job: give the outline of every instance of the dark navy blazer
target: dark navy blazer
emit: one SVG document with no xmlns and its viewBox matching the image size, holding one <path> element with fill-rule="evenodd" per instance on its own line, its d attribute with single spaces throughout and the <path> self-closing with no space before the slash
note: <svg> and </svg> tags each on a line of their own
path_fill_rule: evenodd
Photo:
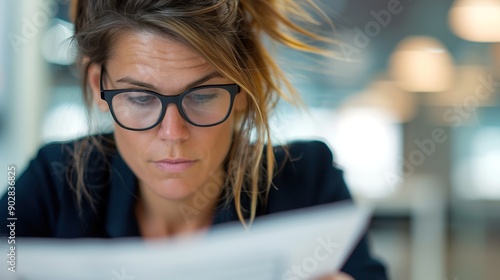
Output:
<svg viewBox="0 0 500 280">
<path fill-rule="evenodd" d="M 74 192 L 67 183 L 71 178 L 71 156 L 74 142 L 50 144 L 42 148 L 16 182 L 16 237 L 37 237 L 78 238 L 87 237 L 110 238 L 140 236 L 139 230 L 133 208 L 137 198 L 137 179 L 118 153 L 111 153 L 108 158 L 109 165 L 104 164 L 103 159 L 97 154 L 91 153 L 86 181 L 94 199 L 94 211 L 84 199 L 82 211 L 78 210 Z M 289 147 L 290 154 L 288 158 L 281 147 L 274 148 L 278 166 L 285 163 L 272 181 L 275 187 L 271 188 L 267 205 L 260 205 L 258 215 L 273 213 L 338 201 L 352 199 L 344 181 L 342 171 L 334 166 L 331 150 L 323 143 L 318 141 L 293 142 Z M 370 255 L 365 235 L 359 243 L 342 269 L 357 280 L 370 280 L 387 279 L 384 266 Z M 238 220 L 234 205 L 219 204 L 213 219 L 213 225 Z M 7 207 L 7 197 L 5 194 L 0 201 L 0 221 L 6 221 L 8 216 Z M 0 235 L 8 236 L 7 227 L 0 227 Z M 248 204 L 248 200 L 244 200 L 243 205 Z"/>
</svg>

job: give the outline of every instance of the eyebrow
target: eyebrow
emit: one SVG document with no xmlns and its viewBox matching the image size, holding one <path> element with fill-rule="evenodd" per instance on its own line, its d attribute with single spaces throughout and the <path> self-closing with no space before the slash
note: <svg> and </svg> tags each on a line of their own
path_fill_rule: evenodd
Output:
<svg viewBox="0 0 500 280">
<path fill-rule="evenodd" d="M 219 73 L 220 72 L 214 71 L 199 79 L 192 82 L 185 86 L 184 90 L 187 90 L 193 88 L 202 84 L 212 79 L 220 77 L 224 77 Z M 147 83 L 136 80 L 130 77 L 124 77 L 120 79 L 115 82 L 126 83 L 139 87 L 146 88 L 155 91 L 159 91 L 151 84 Z"/>
</svg>

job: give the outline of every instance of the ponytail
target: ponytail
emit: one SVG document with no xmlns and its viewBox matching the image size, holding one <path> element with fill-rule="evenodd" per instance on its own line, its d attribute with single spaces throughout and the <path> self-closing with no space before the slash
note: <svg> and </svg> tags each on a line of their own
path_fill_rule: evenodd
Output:
<svg viewBox="0 0 500 280">
<path fill-rule="evenodd" d="M 283 45 L 299 51 L 324 54 L 327 55 L 331 53 L 304 42 L 301 38 L 307 38 L 314 41 L 329 43 L 336 43 L 333 39 L 311 31 L 303 27 L 303 25 L 318 27 L 322 23 L 314 19 L 314 15 L 320 16 L 322 20 L 333 28 L 333 25 L 329 19 L 312 0 L 304 0 L 299 2 L 292 0 L 240 0 L 241 7 L 248 15 L 248 19 L 251 27 L 258 32 L 262 32 L 275 41 Z M 316 13 L 312 14 L 305 9 L 307 7 Z"/>
</svg>

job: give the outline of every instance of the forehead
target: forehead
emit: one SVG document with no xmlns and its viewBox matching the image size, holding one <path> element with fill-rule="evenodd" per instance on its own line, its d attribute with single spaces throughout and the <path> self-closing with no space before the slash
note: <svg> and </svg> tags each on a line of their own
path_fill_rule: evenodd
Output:
<svg viewBox="0 0 500 280">
<path fill-rule="evenodd" d="M 106 66 L 109 71 L 118 76 L 131 75 L 137 78 L 145 80 L 149 83 L 156 84 L 159 88 L 165 79 L 170 82 L 185 83 L 192 81 L 192 79 L 206 74 L 215 71 L 214 67 L 196 51 L 184 44 L 172 39 L 152 33 L 146 32 L 133 32 L 131 31 L 120 34 L 113 44 L 109 59 Z"/>
</svg>

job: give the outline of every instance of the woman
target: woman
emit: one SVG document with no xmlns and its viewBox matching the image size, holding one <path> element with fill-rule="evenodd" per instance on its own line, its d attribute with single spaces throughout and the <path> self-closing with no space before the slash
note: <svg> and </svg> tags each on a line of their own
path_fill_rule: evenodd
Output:
<svg viewBox="0 0 500 280">
<path fill-rule="evenodd" d="M 83 0 L 73 3 L 75 34 L 82 74 L 82 85 L 88 109 L 96 104 L 101 111 L 111 113 L 115 121 L 114 132 L 110 134 L 96 135 L 65 144 L 51 144 L 42 149 L 16 184 L 17 215 L 20 222 L 16 229 L 17 236 L 35 236 L 67 238 L 140 236 L 146 238 L 164 237 L 204 230 L 216 224 L 236 220 L 247 226 L 260 215 L 336 201 L 350 198 L 340 171 L 332 166 L 332 154 L 321 142 L 305 142 L 292 144 L 288 149 L 272 147 L 269 125 L 269 114 L 279 99 L 298 100 L 297 94 L 285 95 L 282 85 L 291 88 L 263 44 L 262 35 L 295 49 L 312 52 L 321 51 L 302 42 L 292 35 L 308 36 L 314 39 L 327 40 L 297 26 L 291 19 L 311 19 L 295 1 L 247 0 Z M 345 265 L 341 274 L 328 276 L 327 279 L 374 279 L 386 279 L 384 267 L 370 257 L 364 238 Z M 2 206 L 1 218 L 6 218 L 6 208 Z M 8 204 L 4 196 L 1 206 Z"/>
</svg>

